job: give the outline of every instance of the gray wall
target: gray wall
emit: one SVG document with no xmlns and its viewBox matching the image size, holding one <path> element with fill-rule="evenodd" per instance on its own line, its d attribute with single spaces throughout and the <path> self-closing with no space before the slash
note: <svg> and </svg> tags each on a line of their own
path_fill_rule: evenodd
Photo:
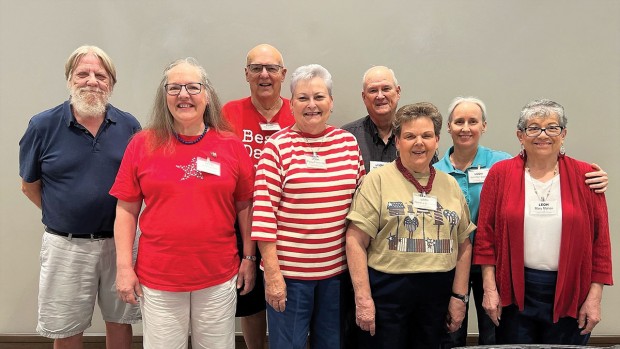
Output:
<svg viewBox="0 0 620 349">
<path fill-rule="evenodd" d="M 607 195 L 615 252 L 615 279 L 619 280 L 620 236 L 618 232 L 620 166 L 614 153 L 620 148 L 620 104 L 620 1 L 503 1 L 485 0 L 463 1 L 292 1 L 157 1 L 0 0 L 0 117 L 2 122 L 0 164 L 0 334 L 35 333 L 38 266 L 41 231 L 40 212 L 19 192 L 18 142 L 31 116 L 68 98 L 62 69 L 69 53 L 85 42 L 103 47 L 116 62 L 119 80 L 111 102 L 146 122 L 162 68 L 173 59 L 193 55 L 205 66 L 223 101 L 240 98 L 250 93 L 243 75 L 246 51 L 258 43 L 268 42 L 281 49 L 290 72 L 300 65 L 319 62 L 333 73 L 335 107 L 331 122 L 337 126 L 366 114 L 360 95 L 362 73 L 373 65 L 388 65 L 394 69 L 402 87 L 401 105 L 424 100 L 435 103 L 444 113 L 450 100 L 457 95 L 476 95 L 488 103 L 489 127 L 481 142 L 485 145 L 515 154 L 519 149 L 514 129 L 520 107 L 533 98 L 548 97 L 566 106 L 568 122 L 567 153 L 571 156 L 599 164 L 609 173 L 612 183 Z M 616 287 L 604 290 L 603 321 L 595 330 L 595 335 L 620 335 L 620 290 Z M 96 318 L 89 333 L 103 333 L 102 321 Z M 440 149 L 443 153 L 451 140 L 444 131 Z"/>
</svg>

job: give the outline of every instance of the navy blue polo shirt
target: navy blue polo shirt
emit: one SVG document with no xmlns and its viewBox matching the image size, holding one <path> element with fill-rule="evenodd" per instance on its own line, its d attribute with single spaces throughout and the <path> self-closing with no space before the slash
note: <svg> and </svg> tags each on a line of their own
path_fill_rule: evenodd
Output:
<svg viewBox="0 0 620 349">
<path fill-rule="evenodd" d="M 105 118 L 96 135 L 92 135 L 88 130 L 78 123 L 72 113 L 69 100 L 60 105 L 36 115 L 30 121 L 27 129 L 19 144 L 20 175 L 24 181 L 30 183 L 41 180 L 42 188 L 42 223 L 55 230 L 75 234 L 89 234 L 102 231 L 112 231 L 115 217 L 116 199 L 108 193 L 114 181 L 126 147 L 132 135 L 140 130 L 140 125 L 135 117 L 108 104 Z"/>
</svg>

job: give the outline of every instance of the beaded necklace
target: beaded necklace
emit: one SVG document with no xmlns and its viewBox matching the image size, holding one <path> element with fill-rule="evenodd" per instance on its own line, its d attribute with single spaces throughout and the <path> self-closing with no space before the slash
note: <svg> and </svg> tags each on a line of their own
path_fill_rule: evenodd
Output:
<svg viewBox="0 0 620 349">
<path fill-rule="evenodd" d="M 404 167 L 400 158 L 397 158 L 396 165 L 398 169 L 405 178 L 415 186 L 418 192 L 424 195 L 432 190 L 432 186 L 436 172 L 435 168 L 431 165 L 429 165 L 430 171 L 430 175 L 426 186 L 422 186 L 418 180 Z"/>
<path fill-rule="evenodd" d="M 182 143 L 186 145 L 192 145 L 197 143 L 204 137 L 208 130 L 208 126 L 205 126 L 203 133 L 195 139 L 191 141 L 188 141 L 181 138 L 178 133 L 174 132 L 174 134 L 177 140 Z"/>
</svg>

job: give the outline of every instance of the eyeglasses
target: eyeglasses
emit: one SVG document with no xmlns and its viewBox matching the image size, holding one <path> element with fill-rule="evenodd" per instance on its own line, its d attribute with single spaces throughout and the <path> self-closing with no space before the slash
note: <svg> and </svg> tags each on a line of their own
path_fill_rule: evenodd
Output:
<svg viewBox="0 0 620 349">
<path fill-rule="evenodd" d="M 248 67 L 247 68 L 250 72 L 254 74 L 258 74 L 262 73 L 263 69 L 266 69 L 269 74 L 276 74 L 283 68 L 281 65 L 273 64 L 250 64 L 246 66 Z"/>
<path fill-rule="evenodd" d="M 181 92 L 184 86 L 188 94 L 195 95 L 200 93 L 202 89 L 203 83 L 189 83 L 187 84 L 168 84 L 164 85 L 167 94 L 173 96 L 178 96 Z"/>
<path fill-rule="evenodd" d="M 541 128 L 536 126 L 531 126 L 521 130 L 529 137 L 537 137 L 543 132 L 545 132 L 549 137 L 559 136 L 562 132 L 564 128 L 565 127 L 553 125 L 555 126 L 549 126 L 545 128 Z"/>
</svg>

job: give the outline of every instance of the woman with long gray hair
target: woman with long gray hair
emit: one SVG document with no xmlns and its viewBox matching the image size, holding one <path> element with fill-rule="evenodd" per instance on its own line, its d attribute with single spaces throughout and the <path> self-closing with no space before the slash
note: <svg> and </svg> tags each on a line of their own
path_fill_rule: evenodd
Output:
<svg viewBox="0 0 620 349">
<path fill-rule="evenodd" d="M 150 126 L 135 136 L 128 146 L 115 182 L 110 193 L 118 199 L 115 233 L 118 272 L 116 282 L 119 297 L 127 303 L 140 303 L 143 315 L 144 348 L 186 348 L 189 328 L 192 333 L 192 348 L 234 348 L 236 289 L 242 288 L 242 294 L 249 292 L 254 284 L 255 273 L 252 259 L 240 261 L 237 251 L 234 224 L 238 220 L 244 239 L 244 252 L 254 256 L 249 237 L 253 174 L 252 164 L 240 140 L 230 132 L 220 113 L 220 102 L 204 70 L 193 57 L 175 61 L 166 68 L 156 94 Z M 132 252 L 139 217 L 141 233 L 136 264 L 132 266 Z M 146 206 L 139 216 L 143 201 Z"/>
</svg>

